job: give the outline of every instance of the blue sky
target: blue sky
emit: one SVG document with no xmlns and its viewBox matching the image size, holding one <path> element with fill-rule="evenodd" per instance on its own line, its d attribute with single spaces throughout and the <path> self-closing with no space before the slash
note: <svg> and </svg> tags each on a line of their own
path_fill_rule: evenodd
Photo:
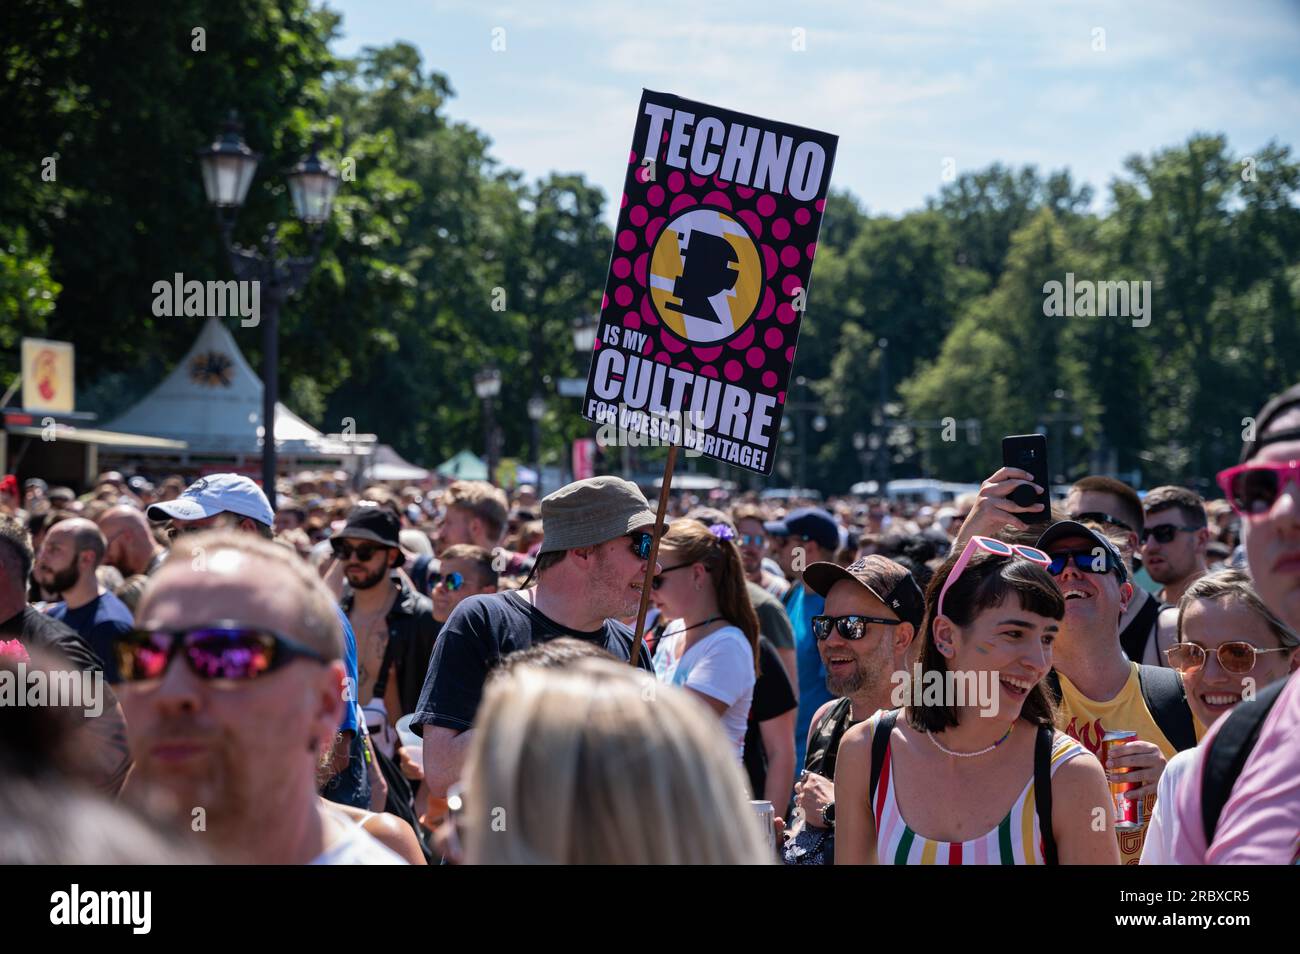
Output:
<svg viewBox="0 0 1300 954">
<path fill-rule="evenodd" d="M 457 94 L 447 111 L 491 137 L 494 157 L 534 179 L 552 170 L 582 173 L 614 199 L 619 195 L 642 86 L 835 133 L 841 137 L 831 184 L 853 191 L 871 212 L 896 214 L 919 207 L 941 187 L 944 159 L 951 159 L 958 173 L 998 162 L 1070 171 L 1096 188 L 1101 206 L 1126 156 L 1180 143 L 1195 131 L 1224 132 L 1235 152 L 1245 156 L 1271 139 L 1300 148 L 1300 0 L 956 0 L 772 2 L 583 0 L 500 3 L 482 0 L 325 0 L 344 20 L 335 51 L 343 55 L 402 39 L 421 49 L 426 66 L 447 74 Z"/>
</svg>

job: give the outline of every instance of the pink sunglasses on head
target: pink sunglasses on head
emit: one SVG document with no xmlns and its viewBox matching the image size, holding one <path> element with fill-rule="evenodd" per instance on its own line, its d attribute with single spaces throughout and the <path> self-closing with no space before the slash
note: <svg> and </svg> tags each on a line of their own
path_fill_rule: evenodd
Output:
<svg viewBox="0 0 1300 954">
<path fill-rule="evenodd" d="M 947 593 L 965 569 L 977 551 L 987 552 L 1002 557 L 1017 556 L 1044 567 L 1051 565 L 1051 557 L 1043 551 L 1034 547 L 1008 544 L 994 538 L 982 536 L 973 536 L 967 542 L 961 554 L 940 591 L 935 613 L 936 618 L 943 615 L 944 600 Z"/>
</svg>

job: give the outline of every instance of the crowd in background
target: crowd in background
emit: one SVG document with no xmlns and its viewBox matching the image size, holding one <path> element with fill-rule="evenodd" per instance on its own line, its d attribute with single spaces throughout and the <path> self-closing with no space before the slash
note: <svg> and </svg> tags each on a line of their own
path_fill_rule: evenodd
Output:
<svg viewBox="0 0 1300 954">
<path fill-rule="evenodd" d="M 157 836 L 107 850 L 131 858 L 351 862 L 530 861 L 1009 863 L 1279 859 L 1298 815 L 1293 692 L 1281 689 L 1297 659 L 1300 571 L 1299 391 L 1293 388 L 1260 414 L 1260 436 L 1220 481 L 1229 499 L 1206 501 L 1182 486 L 1138 492 L 1112 477 L 1084 477 L 1044 515 L 1011 500 L 1032 475 L 1003 467 L 972 493 L 940 505 L 878 498 L 766 499 L 758 493 L 673 493 L 663 535 L 641 489 L 614 476 L 579 481 L 547 494 L 475 481 L 355 487 L 346 473 L 301 473 L 277 487 L 275 508 L 249 477 L 104 473 L 82 494 L 35 478 L 0 480 L 0 665 L 102 673 L 107 686 L 93 717 L 6 715 L 0 757 L 15 769 L 3 801 L 49 838 L 25 843 L 33 861 L 90 857 L 54 833 L 49 814 L 90 788 Z M 1271 687 L 1258 746 L 1244 750 L 1221 794 L 1201 786 L 1214 726 Z M 923 697 L 920 675 L 990 677 L 981 700 Z M 780 844 L 764 845 L 754 803 L 770 803 Z M 1255 778 L 1269 825 L 1231 783 Z M 652 554 L 655 563 L 644 628 L 634 634 Z M 1098 804 L 1132 824 L 1089 825 Z M 1200 825 L 1205 800 L 1214 800 L 1219 835 Z M 201 810 L 206 838 L 176 837 Z"/>
</svg>

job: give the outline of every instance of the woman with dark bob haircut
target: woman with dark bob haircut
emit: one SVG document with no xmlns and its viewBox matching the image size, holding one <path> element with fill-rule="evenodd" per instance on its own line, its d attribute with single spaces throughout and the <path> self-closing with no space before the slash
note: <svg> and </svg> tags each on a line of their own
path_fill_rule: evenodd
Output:
<svg viewBox="0 0 1300 954">
<path fill-rule="evenodd" d="M 1045 567 L 1050 558 L 1036 549 L 976 535 L 936 573 L 928 588 L 920 658 L 910 674 L 894 673 L 896 710 L 879 712 L 843 736 L 836 773 L 836 864 L 1118 864 L 1117 842 L 1109 829 L 1110 793 L 1100 763 L 1080 745 L 1056 729 L 1052 701 L 1042 682 L 1052 667 L 1051 645 L 1065 609 L 1061 594 Z M 1093 825 L 1099 811 L 1106 824 Z"/>
</svg>

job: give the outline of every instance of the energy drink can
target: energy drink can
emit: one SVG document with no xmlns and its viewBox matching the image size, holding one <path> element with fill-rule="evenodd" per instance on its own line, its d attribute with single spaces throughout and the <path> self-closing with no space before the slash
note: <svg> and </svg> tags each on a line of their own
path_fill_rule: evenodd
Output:
<svg viewBox="0 0 1300 954">
<path fill-rule="evenodd" d="M 1114 809 L 1114 826 L 1117 831 L 1129 831 L 1139 829 L 1143 826 L 1142 799 L 1129 799 L 1126 793 L 1138 787 L 1136 783 L 1110 781 L 1109 785 Z M 1115 746 L 1137 740 L 1137 732 L 1130 730 L 1111 730 L 1104 734 L 1100 756 L 1104 768 L 1108 762 L 1110 752 Z M 1126 768 L 1118 768 L 1113 771 L 1119 774 L 1125 774 L 1131 770 Z"/>
</svg>

